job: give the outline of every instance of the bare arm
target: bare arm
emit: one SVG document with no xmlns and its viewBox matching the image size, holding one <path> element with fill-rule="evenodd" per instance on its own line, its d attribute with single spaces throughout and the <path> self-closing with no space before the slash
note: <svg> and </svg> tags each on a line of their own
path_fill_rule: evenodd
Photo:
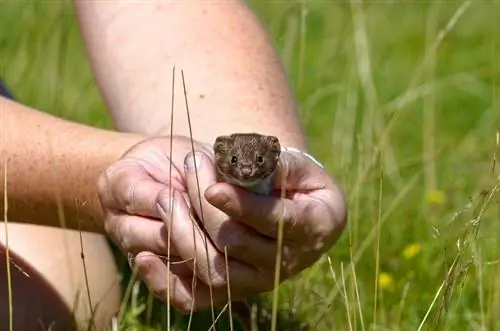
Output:
<svg viewBox="0 0 500 331">
<path fill-rule="evenodd" d="M 178 134 L 189 135 L 179 70 L 184 70 L 195 139 L 212 143 L 218 135 L 236 132 L 257 132 L 279 136 L 281 144 L 304 148 L 304 140 L 297 116 L 296 108 L 281 63 L 256 17 L 242 0 L 220 1 L 138 2 L 118 1 L 107 2 L 83 0 L 75 0 L 81 28 L 98 84 L 119 130 L 134 132 L 147 135 L 169 132 L 172 72 L 174 64 L 177 69 L 174 130 Z"/>
<path fill-rule="evenodd" d="M 4 187 L 4 179 L 7 173 L 8 218 L 12 221 L 54 226 L 63 226 L 58 215 L 57 200 L 59 196 L 64 212 L 66 227 L 77 229 L 79 221 L 83 230 L 103 232 L 103 218 L 97 196 L 96 182 L 99 175 L 108 165 L 117 160 L 130 147 L 142 139 L 136 135 L 112 132 L 66 121 L 32 109 L 15 102 L 0 97 L 0 174 L 1 192 L 0 210 L 3 218 L 5 192 Z"/>
</svg>

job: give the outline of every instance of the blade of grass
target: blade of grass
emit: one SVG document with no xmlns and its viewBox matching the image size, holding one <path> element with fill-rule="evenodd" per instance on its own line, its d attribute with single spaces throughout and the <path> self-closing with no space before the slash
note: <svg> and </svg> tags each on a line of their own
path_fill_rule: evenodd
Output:
<svg viewBox="0 0 500 331">
<path fill-rule="evenodd" d="M 187 96 L 187 92 L 184 74 L 184 72 L 181 68 L 181 73 L 183 88 L 185 103 L 187 118 L 188 122 L 190 139 L 191 145 L 191 150 L 194 156 L 195 151 L 194 147 L 192 127 L 191 122 Z M 199 185 L 198 171 L 197 166 L 195 161 L 194 163 L 195 172 L 197 187 L 197 191 L 199 203 L 200 213 L 200 218 L 203 225 L 205 225 L 204 218 L 202 203 L 200 186 Z M 208 253 L 208 241 L 207 236 L 203 235 L 204 245 L 207 262 L 208 272 L 209 275 L 212 275 L 210 261 Z M 213 292 L 211 280 L 209 280 L 209 291 L 210 295 L 211 307 L 212 321 L 215 322 L 215 316 L 213 296 Z M 194 280 L 196 275 L 193 275 Z M 193 285 L 193 292 L 195 287 Z M 194 223 L 193 226 L 194 229 Z M 214 328 L 215 331 L 215 325 Z"/>
<path fill-rule="evenodd" d="M 281 278 L 280 274 L 281 272 L 281 264 L 283 244 L 284 218 L 284 211 L 283 209 L 278 225 L 277 248 L 276 257 L 273 294 L 272 309 L 271 331 L 276 331 L 277 323 L 277 316 L 279 295 L 279 286 Z M 286 195 L 286 182 L 288 175 L 288 169 L 283 169 L 281 181 L 281 191 L 280 193 L 281 199 L 285 199 Z M 284 203 L 283 206 L 284 209 Z"/>
<path fill-rule="evenodd" d="M 307 17 L 308 13 L 307 0 L 305 0 L 300 2 L 300 31 L 299 54 L 299 64 L 298 83 L 298 87 L 299 91 L 302 87 L 303 83 L 304 70 L 305 58 L 307 38 Z"/>
<path fill-rule="evenodd" d="M 13 297 L 12 276 L 10 266 L 10 251 L 8 237 L 8 192 L 7 175 L 8 171 L 7 166 L 7 156 L 4 160 L 4 176 L 3 180 L 4 202 L 4 210 L 3 217 L 5 225 L 5 243 L 6 265 L 7 279 L 8 301 L 8 313 L 9 327 L 9 331 L 14 331 L 13 308 L 14 310 L 13 301 Z M 0 108 L 4 106 L 0 105 Z"/>
<path fill-rule="evenodd" d="M 380 176 L 379 183 L 378 206 L 378 210 L 376 222 L 376 249 L 375 266 L 374 289 L 374 297 L 373 320 L 373 325 L 376 326 L 377 324 L 377 319 L 378 297 L 378 284 L 380 264 L 380 235 L 381 227 L 382 205 L 383 181 L 384 177 L 383 166 L 381 161 L 380 166 L 379 172 Z"/>
<path fill-rule="evenodd" d="M 341 263 L 341 267 L 340 269 L 341 271 L 342 287 L 344 295 L 343 295 L 345 303 L 347 318 L 349 329 L 350 330 L 352 331 L 353 329 L 351 318 L 349 301 L 346 288 L 346 282 L 345 278 L 346 278 L 344 270 L 343 263 Z"/>
<path fill-rule="evenodd" d="M 433 156 L 435 152 L 435 116 L 436 98 L 435 89 L 433 89 L 424 97 L 422 129 L 423 148 L 422 161 L 424 170 L 425 190 L 427 192 L 436 190 L 436 168 Z M 425 76 L 427 81 L 435 81 L 435 74 L 437 63 L 437 48 L 432 47 L 432 41 L 437 30 L 437 23 L 439 15 L 439 2 L 434 2 L 431 6 L 431 14 L 428 15 L 426 32 L 427 48 L 425 57 L 427 60 L 424 65 Z"/>
<path fill-rule="evenodd" d="M 170 161 L 169 170 L 169 208 L 170 214 L 167 235 L 167 299 L 167 330 L 169 331 L 171 322 L 170 320 L 171 316 L 170 312 L 171 308 L 170 303 L 170 269 L 171 265 L 170 261 L 171 253 L 171 232 L 173 219 L 174 215 L 173 206 L 173 189 L 171 183 L 172 174 L 173 166 L 172 158 L 173 152 L 173 136 L 174 114 L 175 88 L 175 66 L 173 66 L 172 71 L 171 103 L 170 126 L 170 144 L 169 157 Z"/>
<path fill-rule="evenodd" d="M 227 246 L 225 246 L 224 249 L 225 258 L 226 270 L 227 285 L 228 297 L 229 316 L 230 322 L 230 331 L 233 331 L 233 327 L 232 308 L 231 292 L 230 287 L 230 279 L 228 261 Z"/>
<path fill-rule="evenodd" d="M 401 201 L 415 184 L 420 176 L 422 171 L 420 171 L 413 176 L 398 194 L 383 214 L 380 222 L 380 226 L 384 226 L 383 225 L 395 208 L 399 205 Z M 372 227 L 372 229 L 363 242 L 360 246 L 350 263 L 356 265 L 370 244 L 374 239 L 377 230 L 376 227 Z M 318 310 L 318 311 L 313 318 L 314 320 L 314 328 L 316 328 L 318 324 L 324 316 L 328 308 L 330 303 L 334 300 L 338 293 L 338 290 L 333 290 L 328 296 L 325 300 L 328 304 L 322 309 Z M 348 276 L 351 272 L 347 269 L 346 273 Z"/>
<path fill-rule="evenodd" d="M 354 43 L 356 54 L 356 63 L 358 70 L 358 75 L 364 94 L 366 101 L 366 108 L 363 120 L 363 139 L 366 153 L 365 158 L 369 160 L 369 154 L 373 153 L 376 149 L 373 143 L 374 139 L 380 139 L 384 128 L 383 119 L 379 110 L 379 106 L 378 95 L 373 78 L 368 38 L 366 30 L 365 17 L 362 0 L 351 0 L 350 2 L 354 33 Z M 402 185 L 402 181 L 394 151 L 390 144 L 386 142 L 383 162 L 390 180 L 400 188 Z"/>
</svg>

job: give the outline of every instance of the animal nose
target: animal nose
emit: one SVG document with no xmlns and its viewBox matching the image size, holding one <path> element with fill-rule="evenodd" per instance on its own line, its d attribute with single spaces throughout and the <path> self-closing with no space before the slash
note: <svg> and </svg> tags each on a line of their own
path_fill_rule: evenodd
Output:
<svg viewBox="0 0 500 331">
<path fill-rule="evenodd" d="M 241 169 L 241 173 L 243 176 L 247 176 L 251 175 L 251 167 L 242 167 Z"/>
</svg>

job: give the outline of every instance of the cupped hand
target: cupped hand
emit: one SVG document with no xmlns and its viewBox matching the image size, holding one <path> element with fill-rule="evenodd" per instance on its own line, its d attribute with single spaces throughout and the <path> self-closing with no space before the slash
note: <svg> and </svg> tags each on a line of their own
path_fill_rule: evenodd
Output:
<svg viewBox="0 0 500 331">
<path fill-rule="evenodd" d="M 98 182 L 99 197 L 105 216 L 105 229 L 110 238 L 125 252 L 135 255 L 134 263 L 138 274 L 155 296 L 165 301 L 170 299 L 172 306 L 184 312 L 222 305 L 228 300 L 226 275 L 229 275 L 233 300 L 242 299 L 250 295 L 266 291 L 270 284 L 267 280 L 256 282 L 262 275 L 257 268 L 246 262 L 233 258 L 229 259 L 227 268 L 223 249 L 219 250 L 206 235 L 204 224 L 216 224 L 218 219 L 207 219 L 196 217 L 193 209 L 200 210 L 200 205 L 209 205 L 203 196 L 203 189 L 199 191 L 198 177 L 200 183 L 215 183 L 214 170 L 211 160 L 211 146 L 194 142 L 195 158 L 193 158 L 191 140 L 185 137 L 163 137 L 148 139 L 136 145 L 124 154 L 121 159 L 107 168 L 102 174 Z M 165 260 L 172 262 L 169 269 Z"/>
<path fill-rule="evenodd" d="M 341 190 L 324 169 L 300 152 L 285 151 L 280 154 L 280 159 L 270 196 L 255 194 L 237 186 L 224 183 L 214 183 L 214 179 L 207 176 L 200 179 L 200 185 L 205 193 L 202 202 L 206 230 L 219 250 L 226 248 L 229 256 L 239 261 L 249 264 L 257 270 L 255 281 L 269 290 L 273 288 L 277 249 L 282 246 L 280 281 L 298 273 L 316 262 L 339 238 L 345 227 L 347 216 L 346 200 Z M 277 241 L 280 221 L 283 229 L 281 246 Z M 199 203 L 192 205 L 200 215 Z M 208 161 L 199 168 L 211 166 Z M 196 197 L 192 196 L 191 200 L 196 202 Z"/>
<path fill-rule="evenodd" d="M 106 232 L 125 253 L 136 254 L 135 263 L 139 276 L 157 298 L 168 300 L 167 293 L 173 307 L 185 312 L 221 305 L 228 301 L 227 280 L 228 273 L 232 300 L 240 300 L 252 295 L 272 290 L 274 284 L 275 257 L 278 248 L 277 235 L 279 221 L 283 220 L 284 229 L 281 280 L 286 279 L 313 264 L 337 240 L 346 223 L 346 205 L 341 191 L 323 170 L 301 154 L 284 152 L 281 156 L 272 196 L 258 195 L 227 183 L 216 183 L 211 147 L 194 141 L 194 155 L 190 139 L 183 137 L 149 138 L 131 148 L 119 161 L 109 167 L 101 176 L 98 184 L 101 203 L 106 216 L 105 225 Z M 286 188 L 285 200 L 280 198 L 281 188 Z M 164 261 L 167 256 L 171 263 L 169 269 Z M 228 269 L 225 260 L 225 250 L 228 256 Z"/>
</svg>

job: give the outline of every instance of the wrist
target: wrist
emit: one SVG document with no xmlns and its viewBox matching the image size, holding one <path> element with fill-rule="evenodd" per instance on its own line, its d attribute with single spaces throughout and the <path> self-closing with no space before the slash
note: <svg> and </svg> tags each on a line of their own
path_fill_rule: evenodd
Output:
<svg viewBox="0 0 500 331">
<path fill-rule="evenodd" d="M 123 155 L 145 139 L 146 137 L 134 134 L 124 133 L 109 131 L 101 131 L 100 134 L 93 137 L 94 143 L 89 142 L 88 149 L 82 154 L 88 156 L 87 158 L 90 163 L 87 168 L 89 172 L 83 174 L 82 180 L 87 181 L 87 184 L 82 191 L 82 204 L 86 206 L 75 206 L 78 208 L 85 208 L 84 212 L 89 215 L 93 224 L 87 224 L 89 230 L 99 232 L 103 231 L 102 221 L 104 217 L 98 196 L 97 189 L 97 182 L 102 173 L 111 165 L 121 159 Z M 79 165 L 73 165 L 77 170 Z"/>
</svg>

